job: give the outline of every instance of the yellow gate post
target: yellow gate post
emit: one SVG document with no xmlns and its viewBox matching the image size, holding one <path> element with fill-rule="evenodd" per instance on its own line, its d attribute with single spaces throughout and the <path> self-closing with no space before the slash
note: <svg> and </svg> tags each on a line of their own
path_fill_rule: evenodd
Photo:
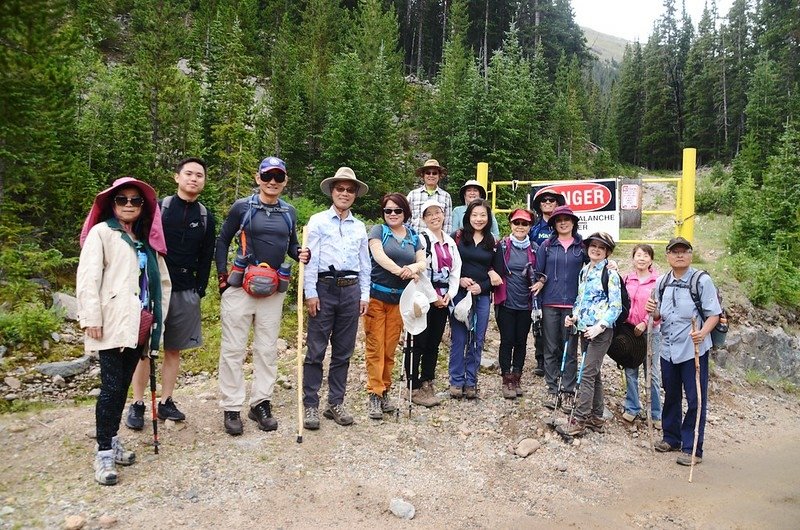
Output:
<svg viewBox="0 0 800 530">
<path fill-rule="evenodd" d="M 696 168 L 696 148 L 684 148 L 683 153 L 682 178 L 681 219 L 681 223 L 679 226 L 678 235 L 683 237 L 693 243 L 695 208 Z"/>
<path fill-rule="evenodd" d="M 489 192 L 488 179 L 488 163 L 484 162 L 480 162 L 477 164 L 476 179 L 483 187 L 485 189 Z"/>
</svg>

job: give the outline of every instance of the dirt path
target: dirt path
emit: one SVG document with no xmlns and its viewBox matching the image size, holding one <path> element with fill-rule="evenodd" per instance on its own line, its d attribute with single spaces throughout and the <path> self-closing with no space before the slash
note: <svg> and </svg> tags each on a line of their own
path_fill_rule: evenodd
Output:
<svg viewBox="0 0 800 530">
<path fill-rule="evenodd" d="M 576 446 L 567 446 L 544 425 L 549 413 L 541 407 L 542 383 L 537 379 L 525 399 L 510 403 L 499 396 L 499 376 L 481 375 L 483 398 L 477 402 L 448 401 L 431 410 L 414 409 L 412 417 L 375 422 L 366 419 L 363 390 L 351 391 L 349 400 L 358 420 L 355 426 L 343 429 L 325 420 L 319 432 L 306 433 L 303 444 L 296 444 L 295 390 L 277 390 L 274 401 L 280 424 L 277 433 L 261 433 L 246 419 L 245 434 L 235 439 L 223 434 L 216 404 L 216 381 L 212 379 L 181 388 L 178 399 L 190 419 L 183 425 L 161 424 L 162 452 L 153 456 L 149 427 L 140 433 L 120 432 L 140 459 L 136 465 L 121 469 L 121 482 L 116 488 L 95 485 L 91 470 L 93 407 L 63 407 L 33 414 L 0 416 L 0 527 L 59 527 L 68 515 L 82 515 L 89 528 L 98 528 L 103 514 L 115 518 L 117 528 L 226 528 L 257 525 L 272 528 L 410 526 L 427 528 L 449 526 L 473 528 L 578 526 L 582 527 L 723 528 L 793 528 L 800 519 L 797 443 L 800 426 L 798 398 L 774 393 L 761 394 L 729 380 L 722 370 L 712 376 L 710 422 L 707 432 L 706 459 L 695 471 L 695 484 L 687 484 L 688 469 L 674 464 L 674 455 L 650 454 L 642 425 L 632 431 L 617 418 L 624 391 L 617 371 L 610 365 L 603 367 L 608 407 L 615 414 L 605 434 L 589 434 Z M 389 501 L 398 496 L 414 504 L 417 516 L 411 521 L 401 521 L 388 511 Z M 538 451 L 523 460 L 512 453 L 517 440 L 531 436 L 542 444 Z M 357 359 L 348 388 L 359 388 L 364 359 Z"/>
</svg>

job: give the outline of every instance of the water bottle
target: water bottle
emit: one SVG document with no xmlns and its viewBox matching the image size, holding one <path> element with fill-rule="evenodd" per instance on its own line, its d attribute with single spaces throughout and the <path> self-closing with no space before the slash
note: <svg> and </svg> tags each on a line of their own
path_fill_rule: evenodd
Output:
<svg viewBox="0 0 800 530">
<path fill-rule="evenodd" d="M 240 261 L 239 259 L 235 259 L 230 273 L 228 277 L 228 285 L 235 287 L 242 287 L 243 281 L 244 271 L 246 267 L 246 262 Z"/>
<path fill-rule="evenodd" d="M 278 272 L 278 278 L 279 282 L 277 291 L 284 294 L 288 289 L 291 276 L 291 264 L 285 262 L 281 264 L 281 265 L 277 272 Z"/>
</svg>

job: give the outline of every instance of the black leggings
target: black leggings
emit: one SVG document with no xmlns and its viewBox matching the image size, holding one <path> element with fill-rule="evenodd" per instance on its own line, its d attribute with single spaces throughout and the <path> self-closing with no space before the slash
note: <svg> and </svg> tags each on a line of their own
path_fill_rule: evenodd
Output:
<svg viewBox="0 0 800 530">
<path fill-rule="evenodd" d="M 126 348 L 121 350 L 117 348 L 99 351 L 99 359 L 101 371 L 101 390 L 96 405 L 96 435 L 99 450 L 108 450 L 112 448 L 112 438 L 117 435 L 133 374 L 141 357 L 141 346 L 134 349 Z"/>
</svg>

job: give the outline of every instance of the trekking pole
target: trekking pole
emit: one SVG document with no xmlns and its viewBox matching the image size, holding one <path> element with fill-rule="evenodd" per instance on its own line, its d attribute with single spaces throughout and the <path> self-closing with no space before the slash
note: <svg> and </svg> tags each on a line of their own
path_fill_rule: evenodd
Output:
<svg viewBox="0 0 800 530">
<path fill-rule="evenodd" d="M 574 325 L 571 326 L 567 340 L 565 341 L 559 373 L 556 385 L 557 390 L 556 399 L 556 405 L 554 411 L 556 411 L 561 407 L 564 390 L 563 387 L 563 377 L 569 348 L 572 338 L 572 336 L 576 334 L 577 329 Z"/>
<path fill-rule="evenodd" d="M 409 351 L 408 353 L 410 362 L 410 366 L 407 389 L 408 391 L 407 400 L 408 398 L 408 419 L 412 418 L 411 417 L 412 411 L 412 392 L 413 372 L 416 364 L 414 361 L 414 355 L 413 351 L 414 345 L 414 336 L 409 333 L 407 335 L 407 339 L 409 342 Z"/>
<path fill-rule="evenodd" d="M 695 382 L 697 398 L 697 409 L 694 430 L 694 435 L 689 480 L 690 484 L 692 481 L 693 471 L 695 463 L 697 444 L 698 444 L 700 420 L 703 402 L 702 401 L 700 375 L 699 348 L 699 344 L 695 343 L 694 348 L 695 374 Z M 691 328 L 693 334 L 696 330 L 696 318 L 692 317 Z"/>
<path fill-rule="evenodd" d="M 296 440 L 297 443 L 302 443 L 303 433 L 303 363 L 302 356 L 303 322 L 304 312 L 303 303 L 304 295 L 303 291 L 304 287 L 304 265 L 301 260 L 299 263 L 297 285 L 297 349 L 296 362 L 297 372 L 298 432 Z M 307 230 L 304 226 L 302 232 L 302 241 L 301 248 L 305 248 L 307 243 Z"/>
<path fill-rule="evenodd" d="M 583 348 L 581 353 L 581 357 L 578 369 L 574 394 L 572 406 L 569 418 L 567 425 L 571 425 L 576 407 L 577 402 L 577 398 L 580 387 L 583 372 L 585 364 L 586 354 L 588 349 L 588 345 L 591 340 L 585 340 Z M 598 378 L 600 375 L 598 372 Z"/>
<path fill-rule="evenodd" d="M 403 351 L 402 362 L 398 371 L 399 375 L 399 380 L 397 385 L 398 391 L 397 403 L 395 409 L 395 418 L 396 422 L 399 422 L 401 403 L 402 405 L 402 390 L 404 386 L 405 378 L 405 372 L 406 362 L 408 361 L 409 333 L 405 330 L 402 352 Z"/>
<path fill-rule="evenodd" d="M 158 419 L 156 409 L 156 365 L 155 360 L 157 356 L 157 350 L 151 350 L 149 355 L 150 371 L 149 381 L 151 393 L 151 407 L 152 415 L 153 437 L 154 453 L 159 455 L 158 424 Z"/>
<path fill-rule="evenodd" d="M 653 353 L 652 349 L 653 317 L 649 314 L 647 323 L 646 362 L 645 368 L 646 372 L 646 383 L 645 396 L 647 415 L 647 423 L 651 452 L 655 452 L 653 432 L 652 405 L 652 399 L 653 399 L 651 386 L 652 380 L 652 373 Z"/>
</svg>

